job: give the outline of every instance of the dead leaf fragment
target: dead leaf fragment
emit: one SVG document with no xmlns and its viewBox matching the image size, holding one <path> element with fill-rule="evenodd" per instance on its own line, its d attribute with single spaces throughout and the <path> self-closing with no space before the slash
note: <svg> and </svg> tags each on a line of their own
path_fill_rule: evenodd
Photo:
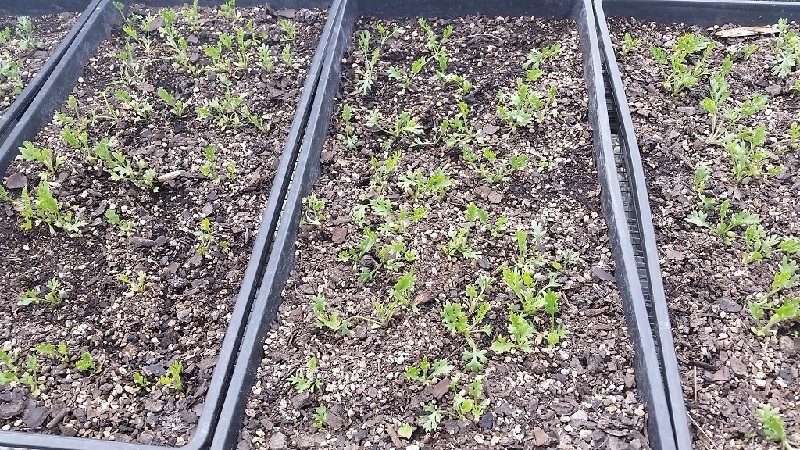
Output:
<svg viewBox="0 0 800 450">
<path fill-rule="evenodd" d="M 436 398 L 440 398 L 448 391 L 450 382 L 451 381 L 449 377 L 445 377 L 433 387 L 431 391 L 432 395 Z"/>
<path fill-rule="evenodd" d="M 778 33 L 777 25 L 771 25 L 769 26 L 746 26 L 720 30 L 715 33 L 715 36 L 723 38 L 733 38 L 760 35 L 769 35 Z"/>
</svg>

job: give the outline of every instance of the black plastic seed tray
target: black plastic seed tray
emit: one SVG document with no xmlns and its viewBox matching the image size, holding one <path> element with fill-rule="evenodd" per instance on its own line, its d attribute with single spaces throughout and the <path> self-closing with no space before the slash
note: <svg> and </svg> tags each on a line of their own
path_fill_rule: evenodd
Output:
<svg viewBox="0 0 800 450">
<path fill-rule="evenodd" d="M 603 58 L 603 67 L 609 79 L 613 102 L 613 113 L 619 125 L 617 162 L 623 182 L 628 206 L 626 219 L 636 244 L 636 255 L 639 265 L 641 281 L 647 301 L 648 314 L 653 326 L 653 338 L 657 345 L 657 353 L 651 356 L 658 359 L 664 378 L 664 389 L 675 438 L 675 447 L 681 449 L 690 449 L 692 445 L 675 351 L 660 266 L 641 155 L 638 145 L 620 71 L 618 67 L 605 17 L 628 17 L 665 23 L 682 23 L 701 26 L 708 26 L 735 23 L 743 25 L 762 25 L 766 22 L 776 23 L 779 18 L 787 18 L 791 20 L 800 18 L 800 5 L 793 3 L 780 3 L 753 1 L 659 0 L 638 1 L 634 0 L 595 0 L 594 4 Z"/>
<path fill-rule="evenodd" d="M 77 0 L 32 2 L 20 0 L 9 0 L 0 3 L 0 15 L 26 15 L 30 16 L 68 12 L 78 12 L 83 11 L 74 25 L 61 42 L 52 52 L 49 58 L 35 76 L 27 84 L 23 90 L 0 117 L 0 148 L 4 147 L 5 138 L 10 131 L 24 116 L 28 107 L 35 96 L 64 55 L 101 0 Z M 3 163 L 4 158 L 0 157 L 0 167 L 6 167 Z"/>
<path fill-rule="evenodd" d="M 542 0 L 538 1 L 504 0 L 488 2 L 467 2 L 451 0 L 372 1 L 345 0 L 342 10 L 337 13 L 337 20 L 296 168 L 288 193 L 262 286 L 244 337 L 245 343 L 237 360 L 232 380 L 246 387 L 251 386 L 264 351 L 261 347 L 267 330 L 275 319 L 281 300 L 281 292 L 293 265 L 294 245 L 298 229 L 302 198 L 308 194 L 320 173 L 320 153 L 325 140 L 336 95 L 339 89 L 342 57 L 350 43 L 355 22 L 359 16 L 366 14 L 389 18 L 421 16 L 447 18 L 477 14 L 511 16 L 531 15 L 552 18 L 571 18 L 577 21 L 583 55 L 584 73 L 588 88 L 590 117 L 596 159 L 601 180 L 603 204 L 617 267 L 616 277 L 623 299 L 630 335 L 635 344 L 637 385 L 648 410 L 648 433 L 651 447 L 659 449 L 675 449 L 671 423 L 653 335 L 647 314 L 634 249 L 626 222 L 626 212 L 615 164 L 594 14 L 589 0 Z M 212 445 L 213 449 L 235 449 L 249 388 L 226 399 L 219 428 Z"/>
<path fill-rule="evenodd" d="M 236 379 L 231 379 L 231 374 L 259 285 L 262 279 L 286 192 L 303 135 L 320 75 L 327 44 L 332 34 L 334 15 L 331 10 L 310 68 L 275 176 L 246 270 L 208 389 L 194 435 L 187 444 L 178 448 L 193 449 L 207 449 L 220 421 L 220 413 L 224 400 L 231 394 L 237 395 L 249 388 Z M 109 36 L 111 28 L 121 21 L 121 16 L 111 0 L 98 0 L 96 9 L 83 27 L 32 103 L 26 116 L 12 131 L 12 139 L 7 139 L 0 148 L 0 170 L 4 170 L 17 153 L 17 148 L 22 140 L 34 137 L 40 128 L 51 119 L 56 108 L 64 101 L 75 84 L 85 63 L 96 51 L 100 43 Z M 169 447 L 12 431 L 0 431 L 0 447 L 63 450 L 149 450 L 164 449 Z M 330 0 L 304 0 L 297 2 L 286 0 L 271 0 L 269 6 L 275 9 L 306 7 L 331 8 Z M 154 1 L 140 0 L 135 3 L 163 6 L 184 5 L 184 0 L 162 0 Z M 236 0 L 236 6 L 264 6 L 263 0 Z M 208 5 L 220 5 L 223 0 L 200 3 Z M 134 3 L 128 0 L 124 4 Z"/>
</svg>

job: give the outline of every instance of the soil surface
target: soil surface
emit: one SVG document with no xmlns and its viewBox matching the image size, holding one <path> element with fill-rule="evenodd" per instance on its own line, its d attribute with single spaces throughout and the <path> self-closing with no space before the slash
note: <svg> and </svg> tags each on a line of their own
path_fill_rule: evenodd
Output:
<svg viewBox="0 0 800 450">
<path fill-rule="evenodd" d="M 633 352 L 626 330 L 601 208 L 576 23 L 568 20 L 470 17 L 451 21 L 429 20 L 433 39 L 413 20 L 385 22 L 363 17 L 356 25 L 353 42 L 343 61 L 342 84 L 330 131 L 322 152 L 322 173 L 306 203 L 296 247 L 296 263 L 285 288 L 277 320 L 266 338 L 263 358 L 246 410 L 238 449 L 327 448 L 646 448 L 644 407 L 637 396 L 632 366 Z M 558 308 L 553 327 L 563 326 L 569 333 L 551 349 L 542 337 L 550 328 L 550 316 L 542 310 L 528 314 L 526 323 L 536 327 L 529 354 L 518 348 L 502 354 L 490 349 L 493 340 L 508 335 L 510 309 L 519 310 L 520 302 L 503 280 L 503 269 L 531 274 L 530 295 L 541 295 L 551 278 Z M 555 85 L 555 102 L 545 102 L 543 122 L 513 127 L 498 115 L 498 92 L 514 92 L 519 82 L 540 93 Z M 525 154 L 529 164 L 492 183 L 479 172 L 493 166 L 481 153 L 483 148 L 494 149 L 497 166 Z M 541 63 L 542 77 L 527 84 L 522 66 L 530 51 L 561 43 L 561 52 Z M 486 333 L 474 330 L 469 339 L 444 325 L 442 311 L 458 303 L 473 328 L 492 327 Z M 453 368 L 422 383 L 405 376 L 408 366 L 419 366 L 423 358 L 446 361 Z M 349 336 L 318 324 L 333 313 L 350 324 Z M 427 62 L 407 86 L 387 73 L 411 75 L 412 62 L 421 58 Z M 481 276 L 495 279 L 481 295 L 477 288 L 471 309 L 467 291 Z M 375 49 L 374 86 L 365 93 L 360 90 Z M 514 231 L 527 230 L 529 244 L 521 259 Z M 471 204 L 487 213 L 485 222 L 464 217 Z M 430 181 L 437 168 L 446 173 L 449 186 L 431 192 L 425 186 L 444 186 L 443 178 Z M 466 239 L 460 250 L 444 251 L 461 232 Z M 378 305 L 397 307 L 381 324 Z M 374 245 L 359 248 L 368 233 L 375 230 Z M 464 351 L 485 352 L 486 361 L 475 361 Z M 471 385 L 475 409 L 462 404 Z M 474 164 L 467 163 L 463 149 L 475 151 Z M 359 48 L 366 31 L 370 32 L 369 48 Z M 448 55 L 444 71 L 434 54 Z M 444 29 L 452 24 L 453 34 L 442 41 Z M 500 216 L 507 218 L 505 227 L 495 227 Z M 480 319 L 481 302 L 489 309 Z M 543 234 L 534 239 L 537 223 Z M 470 88 L 453 77 L 469 80 Z M 377 125 L 369 120 L 377 110 Z M 381 45 L 381 26 L 387 37 Z M 396 155 L 396 165 L 386 161 Z"/>
<path fill-rule="evenodd" d="M 799 76 L 795 66 L 785 79 L 774 75 L 776 35 L 718 38 L 715 33 L 732 25 L 709 29 L 610 18 L 610 27 L 644 164 L 662 270 L 689 417 L 697 449 L 773 448 L 763 435 L 755 410 L 766 403 L 779 409 L 789 433 L 800 434 L 800 386 L 798 382 L 798 351 L 800 345 L 798 321 L 783 322 L 762 339 L 750 331 L 756 325 L 747 305 L 768 292 L 778 267 L 787 252 L 773 251 L 759 261 L 745 262 L 750 254 L 744 238 L 745 227 L 735 227 L 729 237 L 715 233 L 720 217 L 719 205 L 708 210 L 709 229 L 685 221 L 690 212 L 700 210 L 699 197 L 694 188 L 695 167 L 705 165 L 711 172 L 701 194 L 717 199 L 717 205 L 728 199 L 731 213 L 745 211 L 758 216 L 766 234 L 787 238 L 800 236 L 800 214 L 797 203 L 799 159 L 788 132 L 800 109 L 797 93 L 790 90 Z M 698 84 L 675 96 L 664 90 L 662 73 L 650 53 L 651 45 L 668 48 L 684 33 L 696 33 L 713 41 L 715 47 L 708 59 L 711 74 L 719 71 L 725 55 L 733 54 L 733 67 L 727 79 L 731 96 L 725 106 L 733 107 L 761 93 L 768 96 L 765 109 L 738 122 L 747 127 L 765 126 L 767 138 L 762 147 L 768 155 L 761 168 L 762 173 L 774 168 L 774 174 L 762 174 L 735 180 L 731 156 L 723 146 L 709 140 L 711 117 L 699 104 L 710 92 L 708 75 L 701 76 Z M 642 41 L 626 55 L 621 54 L 625 32 Z M 796 287 L 779 292 L 775 301 L 799 294 Z M 743 53 L 750 44 L 758 46 L 749 58 Z M 722 126 L 734 134 L 738 128 L 725 122 Z M 689 63 L 695 64 L 699 57 L 692 56 Z"/>
<path fill-rule="evenodd" d="M 3 181 L 12 201 L 0 201 L 0 287 L 6 312 L 0 320 L 0 343 L 8 360 L 0 363 L 5 386 L 0 387 L 0 428 L 164 445 L 184 445 L 193 434 L 243 276 L 277 165 L 327 13 L 316 10 L 268 11 L 263 8 L 199 9 L 195 18 L 190 6 L 177 10 L 170 44 L 169 12 L 134 5 L 126 22 L 127 32 L 117 28 L 89 62 L 73 93 L 75 105 L 68 101 L 36 138 L 35 147 L 52 149 L 52 156 L 41 159 L 59 166 L 50 172 L 43 164 L 18 157 L 8 169 Z M 61 214 L 86 223 L 77 230 L 66 230 L 36 218 L 30 231 L 23 231 L 24 188 L 40 208 L 42 203 L 41 179 L 46 179 Z M 233 38 L 230 50 L 224 43 L 218 64 L 206 50 L 219 44 L 221 32 Z M 180 385 L 165 378 L 180 363 Z M 115 153 L 102 157 L 103 139 Z M 59 355 L 58 344 L 65 343 L 66 355 Z M 183 61 L 178 49 L 186 43 Z M 23 296 L 37 298 L 23 305 Z M 161 89 L 175 97 L 167 101 Z"/>
<path fill-rule="evenodd" d="M 0 115 L 4 114 L 7 108 L 13 103 L 17 96 L 42 67 L 50 56 L 78 19 L 80 13 L 64 12 L 66 13 L 29 17 L 32 32 L 30 37 L 18 23 L 20 17 L 14 16 L 0 16 L 0 33 L 8 33 L 8 40 L 0 39 L 0 106 Z M 18 77 L 8 75 L 12 72 L 18 73 Z M 9 74 L 3 74 L 7 69 Z"/>
</svg>

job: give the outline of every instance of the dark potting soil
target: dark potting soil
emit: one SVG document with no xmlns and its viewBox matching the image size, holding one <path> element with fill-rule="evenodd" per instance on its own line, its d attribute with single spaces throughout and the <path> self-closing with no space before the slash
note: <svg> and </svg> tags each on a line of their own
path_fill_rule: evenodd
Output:
<svg viewBox="0 0 800 450">
<path fill-rule="evenodd" d="M 699 208 L 699 198 L 693 187 L 696 167 L 703 165 L 711 171 L 702 195 L 730 202 L 730 214 L 745 211 L 758 216 L 766 234 L 787 238 L 800 236 L 799 212 L 796 199 L 800 183 L 795 175 L 800 167 L 796 146 L 793 150 L 789 131 L 800 110 L 797 94 L 790 89 L 799 76 L 795 67 L 785 79 L 774 75 L 776 35 L 722 38 L 715 34 L 734 25 L 709 29 L 680 25 L 665 25 L 625 19 L 609 19 L 609 23 L 644 164 L 665 287 L 690 423 L 697 448 L 772 448 L 762 433 L 755 413 L 765 403 L 779 409 L 789 433 L 800 433 L 800 388 L 798 384 L 798 321 L 783 323 L 762 339 L 750 331 L 756 324 L 747 305 L 767 293 L 784 255 L 793 260 L 797 257 L 777 250 L 760 261 L 745 262 L 750 252 L 744 238 L 746 226 L 734 228 L 728 239 L 714 232 L 720 219 L 719 205 L 708 212 L 709 230 L 685 221 L 686 216 Z M 775 169 L 775 173 L 746 177 L 738 183 L 732 173 L 732 158 L 722 145 L 709 142 L 710 116 L 699 104 L 710 93 L 709 74 L 701 76 L 698 84 L 677 95 L 671 95 L 662 85 L 664 78 L 650 52 L 650 46 L 668 48 L 685 33 L 695 33 L 713 41 L 715 47 L 709 58 L 709 73 L 719 72 L 724 56 L 733 54 L 733 64 L 728 79 L 730 97 L 725 107 L 735 107 L 761 93 L 768 96 L 765 109 L 738 122 L 753 129 L 762 123 L 768 136 L 761 147 L 768 155 L 761 170 Z M 625 32 L 642 41 L 626 55 L 621 54 Z M 774 300 L 789 299 L 798 294 L 796 287 L 780 292 Z M 758 46 L 749 58 L 744 55 L 747 45 Z M 700 57 L 692 56 L 689 64 L 695 64 Z"/>
<path fill-rule="evenodd" d="M 194 431 L 277 165 L 327 13 L 316 10 L 285 10 L 274 13 L 261 8 L 212 9 L 187 7 L 165 11 L 134 5 L 126 22 L 127 32 L 118 26 L 90 61 L 72 93 L 74 97 L 38 135 L 33 145 L 52 150 L 52 156 L 42 159 L 59 166 L 50 172 L 42 164 L 19 157 L 8 169 L 3 184 L 13 201 L 0 201 L 0 285 L 7 313 L 0 320 L 0 342 L 8 360 L 0 364 L 6 378 L 0 390 L 0 426 L 6 429 L 176 446 L 186 443 Z M 78 230 L 68 231 L 34 219 L 30 231 L 23 231 L 24 188 L 33 198 L 34 207 L 42 202 L 41 179 L 46 179 L 61 214 L 86 223 Z M 180 364 L 180 381 L 162 379 Z M 101 157 L 104 138 L 116 155 Z M 58 355 L 58 343 L 65 343 L 66 355 Z M 219 47 L 222 56 L 215 62 L 213 47 Z M 19 381 L 9 380 L 13 364 Z M 174 23 L 166 11 L 176 11 Z M 17 302 L 29 296 L 27 307 Z"/>
<path fill-rule="evenodd" d="M 568 20 L 470 17 L 451 21 L 429 20 L 433 38 L 414 20 L 390 22 L 364 18 L 357 23 L 353 42 L 342 63 L 342 84 L 322 158 L 322 173 L 305 205 L 295 253 L 296 263 L 285 288 L 277 321 L 267 335 L 262 361 L 247 406 L 238 448 L 481 448 L 531 446 L 569 448 L 609 448 L 646 447 L 644 408 L 636 394 L 632 364 L 633 351 L 627 336 L 601 209 L 576 23 Z M 527 315 L 526 323 L 540 331 L 530 336 L 530 353 L 517 349 L 501 354 L 489 349 L 493 340 L 509 334 L 509 307 L 519 308 L 519 301 L 503 280 L 503 268 L 511 270 L 527 270 L 532 296 L 542 294 L 551 276 L 559 297 L 553 323 L 569 333 L 551 349 L 543 338 L 552 325 L 543 309 Z M 555 102 L 545 101 L 543 122 L 513 128 L 498 116 L 498 92 L 515 94 L 519 83 L 541 94 L 555 86 Z M 538 50 L 560 43 L 561 52 L 541 63 L 542 77 L 527 84 L 522 66 L 532 49 Z M 446 361 L 453 369 L 430 378 L 428 386 L 404 376 L 409 366 L 418 366 L 423 358 Z M 441 311 L 459 303 L 471 327 L 492 329 L 464 335 L 447 330 Z M 529 157 L 528 164 L 491 183 L 478 172 L 487 170 L 497 176 L 500 166 L 521 155 Z M 482 276 L 494 279 L 482 295 L 477 288 L 471 309 L 465 291 Z M 321 317 L 337 327 L 330 313 L 349 322 L 350 336 L 319 325 Z M 528 248 L 520 259 L 515 230 L 528 231 Z M 477 207 L 487 214 L 483 221 L 464 217 Z M 412 63 L 422 57 L 426 63 L 412 79 Z M 459 399 L 468 398 L 471 385 L 475 408 L 467 408 Z M 494 165 L 481 153 L 485 147 L 497 153 Z M 476 154 L 473 166 L 466 162 L 463 148 Z M 397 307 L 381 322 L 379 309 Z M 446 26 L 453 25 L 453 35 L 441 39 Z M 446 52 L 445 68 L 433 54 Z M 368 61 L 379 51 L 371 76 Z M 486 357 L 484 361 L 463 353 L 468 350 Z M 371 77 L 375 84 L 363 93 L 361 89 Z M 483 301 L 489 309 L 481 319 L 479 312 Z M 500 217 L 508 219 L 504 227 L 496 227 Z M 370 280 L 358 281 L 365 269 Z M 571 251 L 581 256 L 569 263 Z M 543 235 L 533 238 L 538 225 Z"/>
</svg>

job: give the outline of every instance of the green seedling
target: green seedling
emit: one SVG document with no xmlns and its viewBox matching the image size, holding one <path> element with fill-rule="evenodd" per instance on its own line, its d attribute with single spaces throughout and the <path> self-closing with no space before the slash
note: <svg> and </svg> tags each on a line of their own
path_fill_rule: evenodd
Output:
<svg viewBox="0 0 800 450">
<path fill-rule="evenodd" d="M 143 391 L 147 391 L 151 384 L 147 377 L 141 373 L 137 371 L 138 372 L 133 372 L 132 377 L 134 384 L 134 392 L 138 394 Z"/>
<path fill-rule="evenodd" d="M 428 360 L 427 356 L 423 356 L 419 364 L 415 366 L 409 366 L 406 368 L 405 375 L 406 379 L 418 382 L 424 386 L 428 386 L 440 376 L 445 375 L 453 370 L 453 366 L 448 364 L 448 359 L 438 359 L 431 364 Z"/>
<path fill-rule="evenodd" d="M 761 422 L 762 430 L 768 439 L 779 442 L 781 450 L 798 450 L 800 443 L 789 440 L 783 420 L 780 416 L 779 408 L 775 408 L 768 404 L 764 404 L 756 410 L 756 417 Z"/>
<path fill-rule="evenodd" d="M 314 296 L 313 301 L 312 309 L 317 319 L 315 323 L 316 327 L 329 329 L 335 332 L 338 332 L 345 336 L 350 336 L 353 334 L 350 330 L 352 318 L 346 319 L 341 319 L 338 312 L 334 311 L 329 311 L 327 307 L 325 297 L 319 294 Z"/>
<path fill-rule="evenodd" d="M 187 104 L 181 100 L 176 98 L 163 87 L 159 87 L 157 91 L 158 96 L 168 105 L 171 107 L 171 113 L 177 117 L 182 117 L 185 115 L 185 111 Z"/>
<path fill-rule="evenodd" d="M 762 225 L 758 224 L 748 226 L 743 234 L 746 248 L 748 252 L 744 259 L 745 263 L 757 262 L 770 257 L 779 247 L 781 240 L 779 236 L 775 235 L 768 235 Z"/>
<path fill-rule="evenodd" d="M 95 374 L 99 373 L 103 369 L 97 363 L 89 352 L 84 352 L 79 359 L 75 362 L 75 366 L 77 370 L 88 374 Z"/>
<path fill-rule="evenodd" d="M 27 355 L 25 363 L 26 370 L 20 378 L 20 383 L 28 387 L 32 396 L 37 396 L 41 394 L 41 388 L 38 381 L 38 360 L 36 356 L 32 355 Z"/>
<path fill-rule="evenodd" d="M 437 167 L 427 178 L 423 175 L 420 169 L 413 171 L 409 170 L 405 174 L 398 176 L 398 186 L 405 190 L 413 199 L 418 199 L 432 193 L 441 200 L 444 196 L 448 187 L 452 187 L 453 181 L 443 169 Z"/>
<path fill-rule="evenodd" d="M 484 365 L 487 360 L 486 351 L 478 348 L 473 336 L 477 334 L 491 335 L 492 329 L 490 325 L 482 325 L 490 308 L 489 303 L 483 299 L 483 292 L 490 282 L 485 279 L 479 278 L 478 283 L 482 290 L 478 295 L 475 285 L 471 285 L 466 288 L 467 309 L 460 303 L 447 302 L 443 307 L 441 314 L 445 326 L 451 333 L 463 335 L 471 349 L 462 352 L 462 360 L 467 362 L 466 369 L 475 372 L 483 370 Z"/>
<path fill-rule="evenodd" d="M 469 107 L 465 102 L 458 102 L 459 111 L 453 117 L 443 120 L 438 130 L 437 141 L 443 141 L 448 148 L 461 147 L 461 148 L 470 146 L 475 141 L 483 141 L 477 135 L 473 127 L 470 126 L 468 117 Z"/>
<path fill-rule="evenodd" d="M 232 23 L 234 23 L 240 18 L 241 14 L 235 7 L 235 0 L 227 0 L 226 2 L 220 5 L 218 12 L 219 16 L 224 18 L 228 20 Z"/>
<path fill-rule="evenodd" d="M 63 298 L 65 294 L 64 290 L 60 286 L 60 281 L 55 277 L 46 282 L 47 293 L 45 294 L 43 298 L 39 298 L 37 290 L 29 290 L 20 295 L 18 299 L 18 305 L 26 306 L 43 301 L 47 302 L 52 307 L 57 307 L 63 302 Z"/>
<path fill-rule="evenodd" d="M 640 43 L 640 39 L 634 39 L 629 33 L 625 33 L 623 40 L 621 51 L 623 56 L 625 56 L 632 50 L 637 47 Z"/>
<path fill-rule="evenodd" d="M 19 148 L 20 156 L 26 161 L 36 161 L 43 165 L 51 174 L 56 175 L 57 171 L 64 164 L 64 157 L 54 157 L 51 149 L 35 147 L 30 141 L 24 141 L 23 146 Z"/>
<path fill-rule="evenodd" d="M 20 198 L 12 201 L 4 189 L 0 194 L 0 198 L 13 202 L 22 219 L 20 226 L 24 231 L 30 231 L 34 225 L 47 224 L 52 234 L 55 228 L 59 228 L 71 235 L 80 234 L 81 229 L 87 223 L 73 216 L 72 212 L 63 212 L 60 204 L 52 194 L 48 180 L 42 179 L 36 189 L 36 197 L 31 197 L 26 186 L 22 190 Z"/>
<path fill-rule="evenodd" d="M 534 122 L 542 124 L 555 109 L 555 97 L 558 89 L 553 85 L 545 94 L 535 91 L 532 87 L 521 80 L 517 78 L 517 89 L 512 91 L 500 90 L 497 96 L 498 103 L 497 110 L 498 116 L 514 129 L 518 127 L 527 127 Z"/>
<path fill-rule="evenodd" d="M 398 426 L 397 432 L 398 436 L 399 436 L 405 439 L 410 439 L 412 435 L 415 428 L 411 426 L 411 425 L 407 423 L 403 423 L 399 428 Z"/>
<path fill-rule="evenodd" d="M 292 41 L 296 40 L 297 30 L 296 26 L 293 22 L 283 19 L 278 22 L 280 26 L 284 32 L 285 40 Z"/>
<path fill-rule="evenodd" d="M 191 6 L 187 4 L 184 4 L 181 13 L 184 19 L 189 26 L 190 29 L 194 32 L 198 31 L 202 24 L 199 15 L 198 0 L 194 0 Z"/>
<path fill-rule="evenodd" d="M 409 71 L 406 71 L 396 66 L 391 66 L 387 72 L 387 76 L 391 79 L 398 81 L 402 87 L 402 92 L 408 91 L 419 73 L 421 72 L 427 62 L 426 57 L 421 57 L 413 61 Z"/>
<path fill-rule="evenodd" d="M 526 70 L 526 81 L 531 82 L 538 80 L 544 73 L 542 66 L 544 62 L 555 57 L 561 53 L 562 48 L 560 44 L 556 43 L 548 47 L 540 49 L 532 49 L 528 54 L 525 61 L 522 65 L 523 69 Z"/>
<path fill-rule="evenodd" d="M 207 217 L 201 220 L 199 230 L 195 231 L 195 235 L 200 242 L 197 252 L 201 255 L 207 255 L 216 239 L 210 221 Z M 218 242 L 218 247 L 224 250 L 230 247 L 229 241 L 223 240 Z"/>
<path fill-rule="evenodd" d="M 18 38 L 18 45 L 20 49 L 25 52 L 36 50 L 42 44 L 34 38 L 32 19 L 28 16 L 19 16 L 17 19 L 16 30 L 16 34 Z"/>
<path fill-rule="evenodd" d="M 366 227 L 362 229 L 364 236 L 358 245 L 350 249 L 341 251 L 338 255 L 338 259 L 341 261 L 350 261 L 357 265 L 368 252 L 374 247 L 378 240 L 377 233 Z"/>
<path fill-rule="evenodd" d="M 291 70 L 295 69 L 292 61 L 291 44 L 288 43 L 283 46 L 281 53 L 281 58 L 285 65 Z"/>
<path fill-rule="evenodd" d="M 122 108 L 130 110 L 135 113 L 134 122 L 142 121 L 147 119 L 152 111 L 152 105 L 145 99 L 139 99 L 137 94 L 125 91 L 124 89 L 117 89 L 114 93 L 114 97 L 119 101 Z"/>
<path fill-rule="evenodd" d="M 367 95 L 372 88 L 376 77 L 375 68 L 380 57 L 380 49 L 376 48 L 370 53 L 369 49 L 370 45 L 371 33 L 367 30 L 363 30 L 359 36 L 358 45 L 364 59 L 364 68 L 356 68 L 356 74 L 359 75 L 356 85 L 358 92 L 362 95 Z"/>
<path fill-rule="evenodd" d="M 707 73 L 708 67 L 707 60 L 714 48 L 714 43 L 702 36 L 689 33 L 678 38 L 669 51 L 655 46 L 650 47 L 651 54 L 659 65 L 664 78 L 663 87 L 673 95 L 677 95 L 684 90 L 697 84 L 701 76 Z M 691 68 L 686 61 L 689 55 L 700 55 Z"/>
<path fill-rule="evenodd" d="M 748 303 L 748 309 L 756 324 L 751 330 L 759 337 L 767 336 L 775 326 L 783 322 L 800 319 L 800 298 L 787 299 L 775 301 L 773 297 L 783 291 L 796 286 L 800 278 L 797 274 L 797 263 L 785 256 L 773 278 L 770 291 L 757 299 Z M 767 312 L 773 313 L 767 322 L 763 320 Z"/>
<path fill-rule="evenodd" d="M 484 160 L 479 161 L 479 157 L 468 147 L 462 147 L 462 157 L 469 165 L 472 169 L 478 173 L 489 183 L 495 184 L 509 181 L 512 172 L 523 169 L 529 163 L 529 156 L 525 154 L 512 156 L 508 159 L 504 159 L 498 158 L 495 152 L 491 148 L 487 147 L 480 150 Z"/>
<path fill-rule="evenodd" d="M 418 418 L 417 423 L 422 428 L 427 432 L 435 431 L 438 427 L 442 419 L 442 412 L 437 408 L 436 404 L 432 402 L 424 407 L 424 413 Z"/>
<path fill-rule="evenodd" d="M 216 171 L 215 164 L 216 166 L 216 147 L 213 145 L 209 145 L 204 148 L 203 153 L 203 162 L 199 169 L 201 173 L 211 179 L 214 184 L 219 183 L 220 178 Z"/>
<path fill-rule="evenodd" d="M 412 117 L 408 111 L 404 111 L 400 113 L 391 126 L 385 127 L 381 126 L 382 119 L 378 110 L 373 109 L 367 121 L 367 126 L 373 127 L 378 129 L 395 138 L 399 138 L 406 136 L 418 135 L 423 133 L 423 127 L 419 124 L 418 119 Z"/>
<path fill-rule="evenodd" d="M 796 32 L 789 29 L 787 20 L 784 18 L 778 20 L 777 26 L 779 33 L 776 43 L 776 62 L 772 69 L 772 73 L 783 79 L 790 74 L 797 65 L 800 54 L 800 38 Z"/>
<path fill-rule="evenodd" d="M 114 208 L 109 207 L 105 212 L 104 216 L 109 223 L 118 227 L 118 236 L 129 236 L 132 234 L 135 223 L 129 220 L 122 220 Z"/>
<path fill-rule="evenodd" d="M 469 228 L 451 229 L 448 232 L 449 241 L 441 247 L 443 252 L 450 258 L 459 254 L 466 259 L 481 259 L 482 253 L 473 249 L 469 244 L 468 240 L 470 232 Z"/>
<path fill-rule="evenodd" d="M 377 192 L 381 193 L 385 185 L 387 184 L 389 176 L 395 171 L 399 163 L 401 156 L 401 151 L 395 151 L 392 155 L 388 157 L 381 163 L 374 155 L 371 159 L 371 165 L 374 171 L 374 174 L 371 180 L 371 185 L 376 188 Z"/>
<path fill-rule="evenodd" d="M 490 222 L 489 219 L 488 213 L 473 203 L 470 203 L 465 211 L 465 220 L 468 222 L 473 222 L 477 221 L 484 225 L 490 233 L 492 237 L 499 237 L 506 231 L 508 218 L 505 216 L 499 216 L 494 223 Z"/>
<path fill-rule="evenodd" d="M 183 366 L 181 361 L 175 360 L 169 367 L 166 374 L 159 377 L 159 383 L 180 392 L 184 391 L 184 384 L 182 380 L 182 374 Z"/>
<path fill-rule="evenodd" d="M 765 173 L 779 173 L 780 168 L 778 167 L 777 172 L 773 169 L 765 170 L 764 166 L 771 155 L 762 147 L 767 138 L 765 125 L 760 124 L 754 129 L 743 126 L 739 133 L 734 135 L 732 134 L 727 135 L 724 140 L 724 146 L 730 155 L 732 162 L 732 171 L 736 181 L 741 181 L 747 177 L 756 176 Z"/>
<path fill-rule="evenodd" d="M 328 417 L 327 408 L 321 403 L 314 411 L 314 419 L 313 424 L 314 428 L 320 429 L 324 427 Z"/>
<path fill-rule="evenodd" d="M 0 387 L 13 383 L 18 382 L 18 369 L 15 363 L 18 357 L 18 350 L 13 352 L 10 354 L 0 348 L 0 369 L 3 365 L 6 369 L 0 370 Z"/>
<path fill-rule="evenodd" d="M 312 392 L 322 389 L 322 382 L 317 373 L 317 361 L 316 357 L 311 357 L 307 363 L 305 370 L 298 370 L 295 375 L 290 378 L 290 382 L 293 384 L 294 388 L 299 394 L 307 391 Z"/>
<path fill-rule="evenodd" d="M 341 117 L 344 134 L 337 134 L 337 138 L 342 142 L 347 149 L 351 150 L 355 150 L 357 146 L 358 140 L 355 134 L 355 129 L 352 124 L 353 114 L 352 108 L 346 104 L 343 107 Z"/>
<path fill-rule="evenodd" d="M 322 213 L 325 207 L 325 201 L 318 198 L 314 192 L 306 198 L 305 218 L 300 222 L 302 223 L 320 226 L 325 219 L 325 217 Z"/>
<path fill-rule="evenodd" d="M 105 170 L 110 176 L 112 181 L 117 181 L 126 180 L 141 188 L 149 188 L 154 192 L 158 192 L 158 187 L 154 183 L 156 174 L 154 170 L 146 167 L 146 163 L 142 160 L 137 160 L 135 169 L 127 157 L 122 152 L 110 151 L 115 142 L 109 138 L 103 138 L 95 144 L 93 151 L 94 156 L 102 162 Z"/>
<path fill-rule="evenodd" d="M 129 288 L 129 294 L 143 293 L 146 289 L 146 272 L 139 270 L 136 275 L 136 279 L 132 280 L 127 274 L 121 273 L 117 275 L 117 279 Z"/>
<path fill-rule="evenodd" d="M 415 286 L 416 277 L 412 269 L 402 275 L 390 290 L 388 297 L 384 302 L 376 301 L 374 304 L 377 321 L 373 323 L 372 329 L 381 328 L 387 326 L 396 313 L 398 309 L 402 307 L 416 312 L 416 305 L 412 304 L 411 299 L 411 294 Z"/>
<path fill-rule="evenodd" d="M 461 391 L 455 394 L 453 402 L 453 409 L 459 417 L 469 417 L 476 422 L 480 420 L 489 404 L 489 399 L 482 399 L 484 386 L 481 378 L 476 378 L 469 386 L 466 392 Z"/>
<path fill-rule="evenodd" d="M 42 356 L 46 356 L 51 358 L 60 360 L 65 365 L 69 363 L 71 359 L 68 350 L 66 343 L 62 341 L 56 346 L 52 344 L 47 343 L 43 343 L 39 344 L 35 347 L 35 351 Z"/>
<path fill-rule="evenodd" d="M 259 65 L 261 69 L 268 73 L 272 73 L 274 69 L 274 59 L 271 53 L 271 50 L 269 46 L 265 44 L 261 44 L 261 45 L 258 49 Z"/>
</svg>

